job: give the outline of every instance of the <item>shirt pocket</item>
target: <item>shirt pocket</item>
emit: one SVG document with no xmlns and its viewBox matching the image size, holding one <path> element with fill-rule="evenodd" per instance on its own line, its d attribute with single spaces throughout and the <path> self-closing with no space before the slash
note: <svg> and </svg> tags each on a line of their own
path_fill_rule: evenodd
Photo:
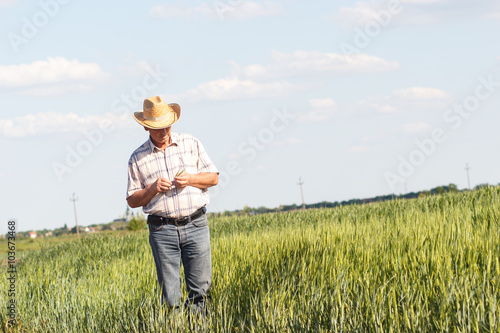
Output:
<svg viewBox="0 0 500 333">
<path fill-rule="evenodd" d="M 153 158 L 151 158 L 144 162 L 143 162 L 140 168 L 143 182 L 143 188 L 155 182 L 158 178 L 163 177 L 162 172 L 158 169 L 157 165 L 158 161 Z"/>
<path fill-rule="evenodd" d="M 197 161 L 193 156 L 189 155 L 185 155 L 183 156 L 179 156 L 181 167 L 184 171 L 185 172 L 191 174 L 198 174 Z"/>
</svg>

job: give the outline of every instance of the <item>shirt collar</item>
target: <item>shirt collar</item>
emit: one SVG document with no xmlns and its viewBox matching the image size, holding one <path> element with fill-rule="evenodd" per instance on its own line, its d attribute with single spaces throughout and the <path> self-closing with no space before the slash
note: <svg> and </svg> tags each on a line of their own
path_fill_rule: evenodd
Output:
<svg viewBox="0 0 500 333">
<path fill-rule="evenodd" d="M 170 145 L 168 146 L 173 145 L 178 145 L 178 133 L 172 132 L 171 133 L 171 141 L 172 141 Z"/>
<path fill-rule="evenodd" d="M 171 144 L 168 145 L 167 148 L 173 146 L 173 145 L 177 146 L 178 144 L 178 133 L 171 132 Z M 151 137 L 150 135 L 148 139 L 149 147 L 151 152 L 154 152 L 156 147 L 156 150 L 161 151 L 158 147 L 155 146 L 151 139 Z"/>
</svg>

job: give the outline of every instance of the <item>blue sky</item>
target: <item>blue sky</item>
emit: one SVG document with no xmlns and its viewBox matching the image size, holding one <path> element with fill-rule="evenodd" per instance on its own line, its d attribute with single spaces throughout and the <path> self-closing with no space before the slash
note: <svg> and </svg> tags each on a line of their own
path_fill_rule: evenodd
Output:
<svg viewBox="0 0 500 333">
<path fill-rule="evenodd" d="M 147 134 L 130 116 L 141 109 L 143 98 L 157 95 L 181 105 L 182 114 L 173 131 L 190 133 L 198 137 L 221 172 L 220 186 L 212 190 L 211 212 L 240 209 L 246 205 L 274 207 L 301 202 L 298 178 L 303 177 L 305 202 L 337 201 L 422 190 L 449 183 L 467 188 L 465 165 L 469 162 L 471 185 L 500 183 L 499 131 L 500 79 L 500 44 L 497 36 L 500 26 L 500 3 L 488 0 L 314 1 L 285 0 L 265 1 L 250 0 L 105 2 L 60 0 L 25 1 L 0 0 L 0 155 L 0 221 L 16 218 L 21 231 L 75 225 L 71 195 L 76 192 L 79 225 L 108 222 L 124 214 L 128 156 L 147 139 Z"/>
</svg>

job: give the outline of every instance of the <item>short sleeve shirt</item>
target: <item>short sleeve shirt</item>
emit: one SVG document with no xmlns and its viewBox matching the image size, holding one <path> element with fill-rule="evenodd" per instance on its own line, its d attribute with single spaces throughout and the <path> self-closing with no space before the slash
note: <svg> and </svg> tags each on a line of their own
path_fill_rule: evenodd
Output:
<svg viewBox="0 0 500 333">
<path fill-rule="evenodd" d="M 217 173 L 219 172 L 207 154 L 200 141 L 190 134 L 176 133 L 172 132 L 171 137 L 171 143 L 163 150 L 156 147 L 151 140 L 151 138 L 133 152 L 128 163 L 128 181 L 127 198 L 137 191 L 143 189 L 154 182 L 159 178 L 164 178 L 173 181 L 175 174 L 181 170 L 190 174 L 195 174 L 209 172 Z M 143 207 L 144 213 L 174 218 L 180 218 L 190 215 L 200 208 L 210 203 L 208 190 L 189 186 L 180 189 L 174 186 L 166 192 L 159 193 L 151 199 L 149 203 Z"/>
</svg>

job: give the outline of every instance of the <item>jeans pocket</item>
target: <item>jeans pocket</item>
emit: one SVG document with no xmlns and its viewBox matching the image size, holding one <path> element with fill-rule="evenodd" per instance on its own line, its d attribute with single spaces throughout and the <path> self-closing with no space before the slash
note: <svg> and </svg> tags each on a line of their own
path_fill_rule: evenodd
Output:
<svg viewBox="0 0 500 333">
<path fill-rule="evenodd" d="M 149 224 L 148 223 L 150 232 L 157 232 L 162 230 L 164 226 L 164 224 L 159 225 L 155 224 Z"/>
<path fill-rule="evenodd" d="M 204 213 L 204 215 L 194 220 L 192 220 L 193 225 L 200 228 L 208 226 L 208 220 L 206 215 Z"/>
</svg>

